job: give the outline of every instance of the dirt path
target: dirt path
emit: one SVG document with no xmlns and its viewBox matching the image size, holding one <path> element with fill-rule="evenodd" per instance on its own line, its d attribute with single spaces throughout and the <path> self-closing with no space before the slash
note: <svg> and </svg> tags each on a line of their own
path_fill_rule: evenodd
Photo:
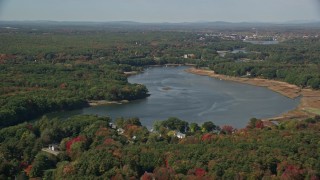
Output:
<svg viewBox="0 0 320 180">
<path fill-rule="evenodd" d="M 313 90 L 309 89 L 302 89 L 295 85 L 289 84 L 288 83 L 274 80 L 270 80 L 257 78 L 246 78 L 226 76 L 226 75 L 215 74 L 214 71 L 193 68 L 189 68 L 191 69 L 186 70 L 187 72 L 199 75 L 207 76 L 218 79 L 231 81 L 243 83 L 258 86 L 265 87 L 271 90 L 293 99 L 301 96 L 301 101 L 297 108 L 291 111 L 285 113 L 277 117 L 264 120 L 278 120 L 276 121 L 295 119 L 305 119 L 309 117 L 313 117 L 316 115 L 320 115 L 320 91 Z"/>
</svg>

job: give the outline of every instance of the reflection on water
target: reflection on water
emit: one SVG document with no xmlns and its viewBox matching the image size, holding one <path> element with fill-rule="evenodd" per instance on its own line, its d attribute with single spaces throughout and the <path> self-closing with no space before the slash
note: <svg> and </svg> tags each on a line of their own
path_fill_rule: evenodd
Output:
<svg viewBox="0 0 320 180">
<path fill-rule="evenodd" d="M 151 128 L 154 120 L 163 120 L 169 117 L 178 117 L 189 122 L 196 122 L 200 124 L 206 121 L 212 121 L 216 124 L 221 125 L 228 124 L 238 128 L 245 127 L 248 121 L 251 117 L 264 118 L 272 117 L 295 108 L 298 104 L 299 100 L 293 100 L 280 95 L 265 88 L 214 79 L 204 76 L 200 76 L 184 72 L 187 67 L 153 67 L 145 69 L 145 73 L 136 75 L 129 78 L 130 83 L 138 83 L 145 84 L 150 92 L 151 96 L 145 99 L 136 101 L 121 105 L 117 104 L 102 106 L 85 108 L 80 110 L 55 114 L 55 116 L 66 117 L 76 114 L 94 114 L 113 117 L 139 117 L 143 125 Z"/>
</svg>

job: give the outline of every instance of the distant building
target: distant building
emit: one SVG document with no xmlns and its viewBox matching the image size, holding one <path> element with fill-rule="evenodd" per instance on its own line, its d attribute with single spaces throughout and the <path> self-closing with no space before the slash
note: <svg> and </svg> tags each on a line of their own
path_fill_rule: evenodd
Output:
<svg viewBox="0 0 320 180">
<path fill-rule="evenodd" d="M 120 128 L 118 128 L 117 131 L 119 134 L 123 134 L 124 133 L 124 129 Z"/>
<path fill-rule="evenodd" d="M 180 132 L 176 132 L 176 137 L 179 137 L 177 138 L 182 139 L 186 137 L 186 134 L 184 134 Z"/>
<path fill-rule="evenodd" d="M 116 129 L 118 127 L 112 123 L 109 123 L 109 127 L 113 129 Z"/>
<path fill-rule="evenodd" d="M 60 149 L 58 144 L 50 144 L 48 147 L 49 150 L 54 151 L 59 151 Z"/>
<path fill-rule="evenodd" d="M 60 153 L 61 153 L 60 149 L 58 144 L 49 144 L 47 148 L 43 148 L 40 150 L 45 152 L 56 156 Z"/>
<path fill-rule="evenodd" d="M 196 58 L 196 55 L 194 54 L 184 54 L 183 58 L 187 59 L 188 58 L 192 58 L 192 59 Z"/>
</svg>

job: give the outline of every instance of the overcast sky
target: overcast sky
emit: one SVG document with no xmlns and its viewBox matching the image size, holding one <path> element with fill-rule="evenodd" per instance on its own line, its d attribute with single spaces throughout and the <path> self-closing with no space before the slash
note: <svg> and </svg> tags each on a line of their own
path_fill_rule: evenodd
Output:
<svg viewBox="0 0 320 180">
<path fill-rule="evenodd" d="M 149 22 L 183 22 L 206 21 L 253 22 L 284 22 L 297 20 L 320 21 L 320 4 L 318 0 L 0 0 L 0 20 L 45 20 L 68 21 L 126 21 Z"/>
</svg>

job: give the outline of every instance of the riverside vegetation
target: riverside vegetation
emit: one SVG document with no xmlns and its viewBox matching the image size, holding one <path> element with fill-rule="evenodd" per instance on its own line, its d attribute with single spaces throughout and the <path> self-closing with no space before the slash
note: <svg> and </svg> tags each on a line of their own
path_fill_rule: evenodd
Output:
<svg viewBox="0 0 320 180">
<path fill-rule="evenodd" d="M 275 126 L 266 127 L 261 120 L 251 119 L 247 128 L 236 131 L 230 126 L 217 127 L 211 121 L 200 125 L 195 123 L 189 124 L 177 118 L 171 118 L 155 124 L 155 132 L 150 132 L 142 126 L 138 118 L 116 119 L 114 123 L 125 131 L 122 135 L 109 126 L 110 117 L 76 116 L 64 121 L 44 117 L 34 122 L 28 122 L 49 112 L 79 108 L 88 106 L 90 101 L 99 100 L 133 100 L 148 97 L 148 91 L 144 85 L 128 83 L 125 72 L 142 71 L 145 65 L 182 64 L 193 64 L 197 67 L 211 68 L 217 73 L 234 76 L 259 77 L 284 81 L 306 88 L 320 89 L 319 53 L 320 39 L 316 37 L 307 39 L 295 38 L 271 45 L 255 45 L 237 40 L 230 40 L 215 36 L 205 36 L 206 33 L 173 31 L 149 31 L 127 30 L 118 31 L 100 30 L 59 26 L 47 29 L 42 27 L 32 31 L 28 26 L 19 26 L 19 29 L 0 29 L 0 75 L 1 81 L 0 98 L 0 162 L 1 179 L 42 177 L 46 179 L 111 178 L 116 179 L 139 178 L 148 179 L 152 178 L 177 179 L 192 178 L 213 179 L 245 178 L 320 179 L 320 159 L 320 124 L 318 115 L 301 121 L 291 120 Z M 59 156 L 54 156 L 40 150 L 52 143 L 60 144 Z M 175 138 L 175 131 L 186 133 L 187 137 L 183 139 Z M 231 53 L 235 49 L 244 49 L 248 52 Z M 221 56 L 217 51 L 227 51 L 225 56 Z M 317 115 L 319 110 L 315 109 L 313 115 Z"/>
<path fill-rule="evenodd" d="M 110 118 L 84 115 L 72 117 L 64 121 L 57 119 L 49 119 L 45 117 L 34 123 L 25 123 L 0 130 L 0 140 L 1 144 L 0 153 L 1 164 L 0 168 L 1 180 L 15 177 L 21 179 L 41 177 L 45 179 L 150 179 L 247 179 L 318 179 L 320 174 L 320 117 L 311 118 L 303 121 L 287 121 L 273 127 L 265 127 L 261 120 L 251 119 L 246 128 L 236 131 L 230 126 L 217 127 L 211 122 L 207 122 L 200 126 L 195 123 L 189 124 L 177 118 L 170 118 L 164 121 L 156 123 L 154 132 L 150 132 L 142 126 L 138 118 L 122 119 L 115 120 L 116 127 L 125 129 L 122 135 L 109 126 Z M 57 156 L 41 151 L 41 148 L 54 142 L 60 145 L 60 152 Z M 176 130 L 187 134 L 187 138 L 179 139 L 174 135 Z"/>
</svg>

